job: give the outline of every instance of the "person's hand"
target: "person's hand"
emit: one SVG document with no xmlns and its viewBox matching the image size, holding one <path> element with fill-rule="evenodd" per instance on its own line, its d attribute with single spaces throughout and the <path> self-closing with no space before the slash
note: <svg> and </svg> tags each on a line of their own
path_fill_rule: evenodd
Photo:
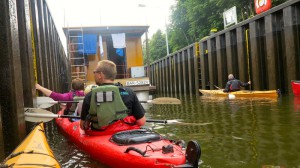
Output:
<svg viewBox="0 0 300 168">
<path fill-rule="evenodd" d="M 248 81 L 249 86 L 251 83 L 251 81 Z"/>
<path fill-rule="evenodd" d="M 35 87 L 38 91 L 41 87 L 42 86 L 38 84 L 38 83 L 36 83 Z"/>
</svg>

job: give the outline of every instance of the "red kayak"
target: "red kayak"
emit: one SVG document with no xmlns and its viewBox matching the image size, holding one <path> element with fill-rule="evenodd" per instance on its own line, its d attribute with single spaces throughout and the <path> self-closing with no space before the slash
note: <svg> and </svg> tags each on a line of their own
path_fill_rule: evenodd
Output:
<svg viewBox="0 0 300 168">
<path fill-rule="evenodd" d="M 93 158 L 108 166 L 118 168 L 122 167 L 135 168 L 156 168 L 179 167 L 198 167 L 198 163 L 200 158 L 201 152 L 200 145 L 195 141 L 188 142 L 186 149 L 183 141 L 173 141 L 165 138 L 155 132 L 137 127 L 138 126 L 129 126 L 121 121 L 119 121 L 113 124 L 120 129 L 111 131 L 109 128 L 104 131 L 91 131 L 90 129 L 88 133 L 82 134 L 80 130 L 79 121 L 72 122 L 67 118 L 57 118 L 56 122 L 58 126 L 70 139 L 77 146 L 88 154 Z M 58 114 L 64 114 L 61 110 Z"/>
<path fill-rule="evenodd" d="M 294 95 L 296 96 L 300 96 L 300 81 L 292 80 L 291 82 Z"/>
</svg>

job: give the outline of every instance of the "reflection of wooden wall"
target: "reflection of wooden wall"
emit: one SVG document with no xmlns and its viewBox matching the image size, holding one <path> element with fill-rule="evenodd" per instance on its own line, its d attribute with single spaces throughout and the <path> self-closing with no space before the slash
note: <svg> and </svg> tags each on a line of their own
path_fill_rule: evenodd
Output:
<svg viewBox="0 0 300 168">
<path fill-rule="evenodd" d="M 139 66 L 143 66 L 143 61 L 142 50 L 141 39 L 139 38 L 127 38 L 126 36 L 126 44 L 127 70 L 128 74 L 130 74 L 130 68 L 132 67 Z M 89 62 L 87 77 L 87 81 L 94 81 L 93 72 L 93 71 L 97 65 L 97 63 L 101 60 L 106 60 L 107 58 L 107 44 L 105 39 L 103 39 L 104 56 L 102 58 L 100 55 L 100 49 L 98 46 L 96 55 L 90 55 L 88 56 Z"/>
</svg>

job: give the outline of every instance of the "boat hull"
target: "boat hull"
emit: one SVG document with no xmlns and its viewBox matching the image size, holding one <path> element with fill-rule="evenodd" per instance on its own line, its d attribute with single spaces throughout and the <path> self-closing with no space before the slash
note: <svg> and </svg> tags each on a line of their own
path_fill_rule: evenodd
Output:
<svg viewBox="0 0 300 168">
<path fill-rule="evenodd" d="M 160 168 L 171 167 L 177 165 L 185 164 L 186 160 L 185 156 L 185 152 L 181 146 L 173 144 L 168 140 L 161 140 L 147 143 L 128 145 L 124 145 L 120 146 L 110 140 L 113 134 L 106 134 L 95 136 L 91 136 L 84 134 L 80 133 L 79 121 L 71 122 L 66 118 L 57 118 L 56 122 L 58 126 L 63 132 L 66 136 L 82 150 L 88 154 L 93 158 L 108 166 L 113 167 L 117 167 L 154 168 Z M 172 145 L 174 148 L 174 152 L 165 154 L 162 153 L 162 146 Z M 125 152 L 129 147 L 133 147 L 142 151 L 146 151 L 146 156 L 142 156 L 142 155 L 134 151 Z"/>
<path fill-rule="evenodd" d="M 52 167 L 59 168 L 61 167 L 59 163 L 55 158 L 51 149 L 50 148 L 46 138 L 43 123 L 41 123 L 35 127 L 31 132 L 17 148 L 5 159 L 3 164 L 10 165 L 14 164 L 13 168 L 14 167 L 19 167 L 23 168 L 28 167 L 32 168 L 41 167 Z"/>
<path fill-rule="evenodd" d="M 300 96 L 300 81 L 298 81 L 292 80 L 291 82 L 292 86 L 293 94 L 296 96 Z"/>
<path fill-rule="evenodd" d="M 277 91 L 276 90 L 264 91 L 255 91 L 243 90 L 234 92 L 230 92 L 226 93 L 222 91 L 224 90 L 203 90 L 199 89 L 199 92 L 204 95 L 217 96 L 223 97 L 227 97 L 230 94 L 232 94 L 236 96 L 237 97 L 259 97 L 264 98 L 262 97 L 271 98 L 277 98 L 279 95 Z"/>
</svg>

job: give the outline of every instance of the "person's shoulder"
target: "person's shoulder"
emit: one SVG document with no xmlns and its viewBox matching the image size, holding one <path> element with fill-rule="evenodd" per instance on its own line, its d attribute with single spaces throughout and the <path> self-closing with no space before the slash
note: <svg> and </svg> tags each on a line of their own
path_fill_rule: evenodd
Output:
<svg viewBox="0 0 300 168">
<path fill-rule="evenodd" d="M 131 89 L 133 88 L 123 87 L 119 87 L 119 91 L 121 95 L 130 95 L 134 93 L 135 92 Z"/>
<path fill-rule="evenodd" d="M 133 89 L 128 87 L 121 87 L 126 91 L 133 92 Z"/>
</svg>

